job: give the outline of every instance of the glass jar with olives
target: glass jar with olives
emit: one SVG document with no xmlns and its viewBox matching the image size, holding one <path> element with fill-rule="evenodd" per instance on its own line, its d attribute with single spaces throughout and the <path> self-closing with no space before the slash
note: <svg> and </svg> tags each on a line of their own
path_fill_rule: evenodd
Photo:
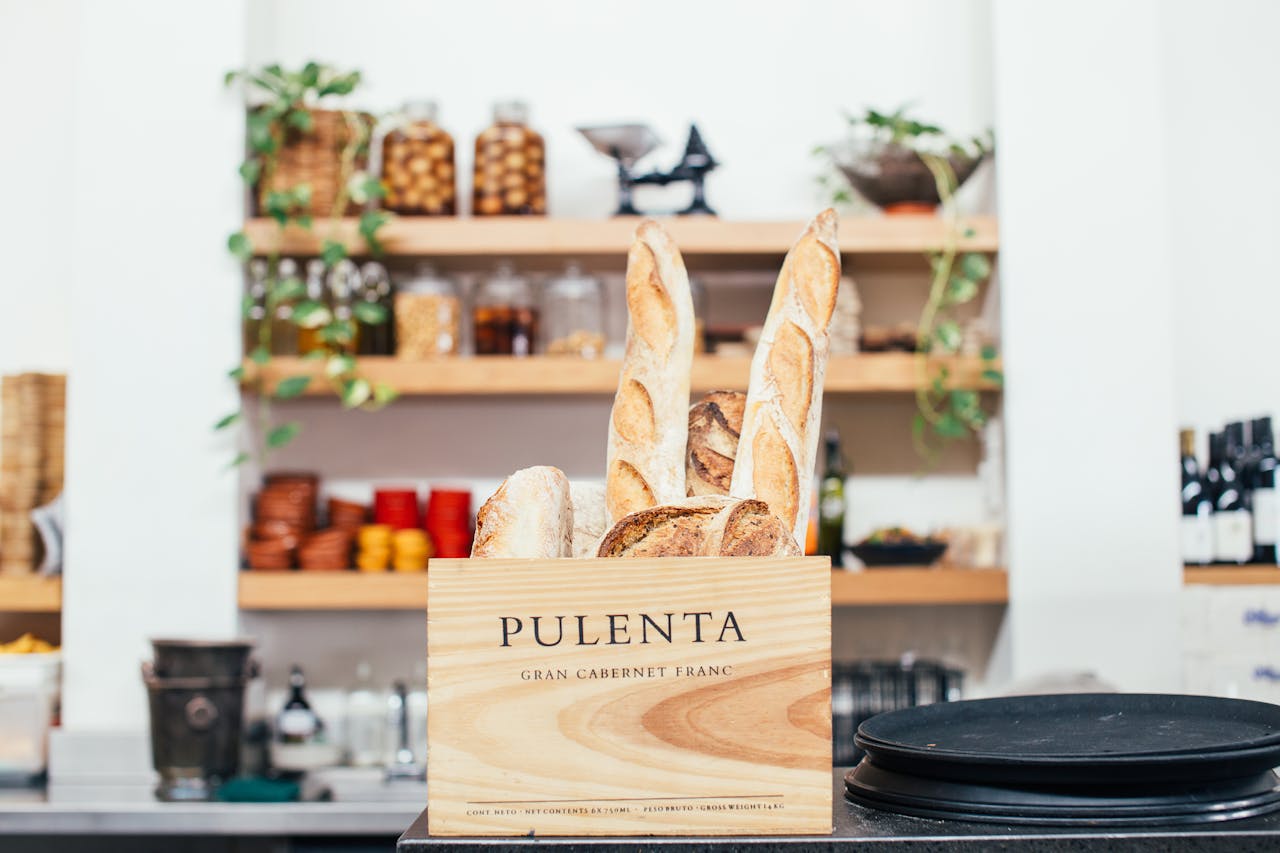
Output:
<svg viewBox="0 0 1280 853">
<path fill-rule="evenodd" d="M 546 211 L 545 164 L 545 145 L 542 137 L 527 126 L 528 109 L 523 102 L 513 101 L 496 103 L 494 110 L 494 124 L 479 134 L 475 141 L 473 216 L 508 215 L 544 215 Z"/>
<path fill-rule="evenodd" d="M 381 175 L 385 191 L 384 205 L 386 209 L 405 215 L 456 215 L 454 139 L 437 124 L 437 105 L 430 101 L 408 102 L 383 138 Z"/>
</svg>

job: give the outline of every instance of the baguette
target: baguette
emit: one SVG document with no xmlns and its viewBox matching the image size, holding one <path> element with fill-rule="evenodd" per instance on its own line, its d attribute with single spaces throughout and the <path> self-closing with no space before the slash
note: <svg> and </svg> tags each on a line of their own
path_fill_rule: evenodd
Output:
<svg viewBox="0 0 1280 853">
<path fill-rule="evenodd" d="M 775 515 L 785 523 L 797 542 L 805 542 L 820 423 L 822 394 L 829 343 L 828 330 L 836 302 L 840 272 L 840 257 L 836 239 L 836 213 L 828 209 L 815 218 L 786 256 L 776 284 L 769 311 L 752 363 L 745 412 L 730 488 L 731 496 L 764 500 Z"/>
<path fill-rule="evenodd" d="M 742 426 L 746 394 L 735 391 L 711 391 L 690 409 L 688 424 L 688 448 L 686 462 L 686 491 L 688 496 L 712 494 L 728 495 Z"/>
<path fill-rule="evenodd" d="M 537 466 L 517 471 L 505 480 L 478 512 L 475 538 L 471 554 L 472 558 L 559 558 L 572 556 L 573 518 L 569 482 L 561 470 L 549 466 Z"/>
<path fill-rule="evenodd" d="M 610 524 L 633 512 L 686 497 L 684 457 L 687 443 L 687 417 L 694 334 L 693 306 L 686 271 L 678 248 L 662 228 L 650 220 L 640 224 L 628 256 L 626 294 L 629 318 L 625 353 L 609 425 L 606 477 L 606 507 Z"/>
<path fill-rule="evenodd" d="M 775 516 L 764 502 L 756 500 L 740 500 L 718 495 L 705 495 L 684 499 L 674 504 L 651 507 L 628 515 L 612 528 L 601 543 L 597 556 L 640 558 L 650 557 L 727 556 L 799 556 L 801 551 L 783 522 Z"/>
</svg>

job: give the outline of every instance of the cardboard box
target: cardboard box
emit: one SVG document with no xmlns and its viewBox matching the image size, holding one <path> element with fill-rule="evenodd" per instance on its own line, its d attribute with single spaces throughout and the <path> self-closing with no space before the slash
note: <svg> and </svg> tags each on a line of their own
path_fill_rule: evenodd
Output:
<svg viewBox="0 0 1280 853">
<path fill-rule="evenodd" d="M 827 557 L 790 559 L 704 558 L 553 560 L 431 560 L 428 582 L 428 816 L 431 835 L 692 835 L 828 834 L 832 828 L 830 688 L 830 571 Z"/>
</svg>

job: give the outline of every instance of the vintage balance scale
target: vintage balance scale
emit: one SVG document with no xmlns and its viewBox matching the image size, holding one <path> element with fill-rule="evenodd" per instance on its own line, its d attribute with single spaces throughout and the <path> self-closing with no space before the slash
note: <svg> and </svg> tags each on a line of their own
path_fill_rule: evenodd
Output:
<svg viewBox="0 0 1280 853">
<path fill-rule="evenodd" d="M 576 128 L 592 145 L 596 150 L 617 162 L 619 188 L 619 205 L 614 216 L 635 216 L 643 214 L 633 204 L 633 187 L 640 185 L 666 186 L 670 184 L 687 181 L 692 185 L 693 197 L 690 204 L 674 215 L 717 215 L 708 204 L 705 197 L 704 183 L 706 175 L 719 165 L 704 143 L 696 125 L 691 125 L 684 153 L 680 161 L 668 171 L 653 171 L 646 174 L 635 174 L 637 162 L 661 145 L 661 140 L 649 126 L 644 124 L 618 124 L 611 125 L 584 126 Z"/>
</svg>

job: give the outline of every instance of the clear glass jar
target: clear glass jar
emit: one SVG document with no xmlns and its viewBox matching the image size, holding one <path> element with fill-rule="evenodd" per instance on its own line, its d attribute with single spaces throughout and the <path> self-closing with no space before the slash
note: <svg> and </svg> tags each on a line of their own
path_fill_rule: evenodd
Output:
<svg viewBox="0 0 1280 853">
<path fill-rule="evenodd" d="M 396 336 L 396 356 L 405 359 L 424 359 L 433 357 L 458 355 L 460 349 L 462 302 L 457 283 L 438 274 L 430 264 L 419 264 L 410 278 L 398 283 L 394 299 L 394 309 Z"/>
<path fill-rule="evenodd" d="M 360 287 L 355 302 L 363 302 L 381 307 L 386 318 L 383 322 L 374 324 L 357 318 L 359 330 L 358 340 L 359 344 L 358 352 L 363 355 L 389 356 L 395 353 L 393 326 L 392 288 L 388 272 L 382 264 L 374 261 L 368 261 L 360 269 Z"/>
<path fill-rule="evenodd" d="M 359 348 L 360 327 L 355 317 L 353 306 L 361 285 L 360 271 L 354 262 L 348 259 L 342 259 L 332 270 L 329 277 L 329 294 L 332 317 L 335 324 L 333 333 L 326 342 L 334 350 L 350 355 L 357 353 Z M 322 332 L 321 339 L 326 336 Z"/>
<path fill-rule="evenodd" d="M 473 307 L 475 355 L 494 355 L 527 356 L 534 352 L 538 335 L 538 316 L 533 289 L 526 278 L 516 275 L 511 265 L 505 262 L 500 264 L 495 274 L 482 282 L 476 293 Z"/>
<path fill-rule="evenodd" d="M 298 328 L 293 319 L 293 301 L 283 301 L 276 306 L 270 317 L 271 333 L 271 355 L 290 356 L 299 355 Z M 296 261 L 285 257 L 278 262 L 276 274 L 276 284 L 297 277 L 298 269 Z"/>
<path fill-rule="evenodd" d="M 586 358 L 598 358 L 603 355 L 606 341 L 601 284 L 597 279 L 584 274 L 576 264 L 571 263 L 564 274 L 548 283 L 544 293 L 542 314 L 546 354 L 551 355 L 575 356 Z"/>
<path fill-rule="evenodd" d="M 708 294 L 705 285 L 698 279 L 690 278 L 689 281 L 694 312 L 695 331 L 694 338 L 694 353 L 699 354 L 705 354 L 707 350 L 706 318 L 708 313 Z"/>
<path fill-rule="evenodd" d="M 332 307 L 329 293 L 325 283 L 326 266 L 323 260 L 313 259 L 306 263 L 305 300 L 322 305 L 331 311 Z M 320 335 L 320 327 L 325 324 L 300 326 L 296 332 L 297 338 L 296 350 L 298 354 L 305 355 L 311 352 L 325 349 L 325 344 Z"/>
<path fill-rule="evenodd" d="M 261 258 L 253 258 L 247 268 L 248 277 L 242 315 L 243 355 L 249 355 L 257 348 L 261 339 L 261 331 L 263 324 L 267 322 L 266 297 L 267 273 L 268 268 L 267 261 Z"/>
<path fill-rule="evenodd" d="M 383 136 L 381 175 L 386 195 L 382 203 L 386 209 L 405 215 L 456 215 L 456 185 L 454 139 L 437 124 L 438 107 L 434 101 L 406 102 L 392 128 Z"/>
<path fill-rule="evenodd" d="M 476 136 L 475 147 L 472 215 L 477 216 L 508 215 L 546 215 L 545 145 L 542 137 L 527 126 L 528 108 L 523 102 L 498 102 L 494 108 L 494 124 Z"/>
</svg>

